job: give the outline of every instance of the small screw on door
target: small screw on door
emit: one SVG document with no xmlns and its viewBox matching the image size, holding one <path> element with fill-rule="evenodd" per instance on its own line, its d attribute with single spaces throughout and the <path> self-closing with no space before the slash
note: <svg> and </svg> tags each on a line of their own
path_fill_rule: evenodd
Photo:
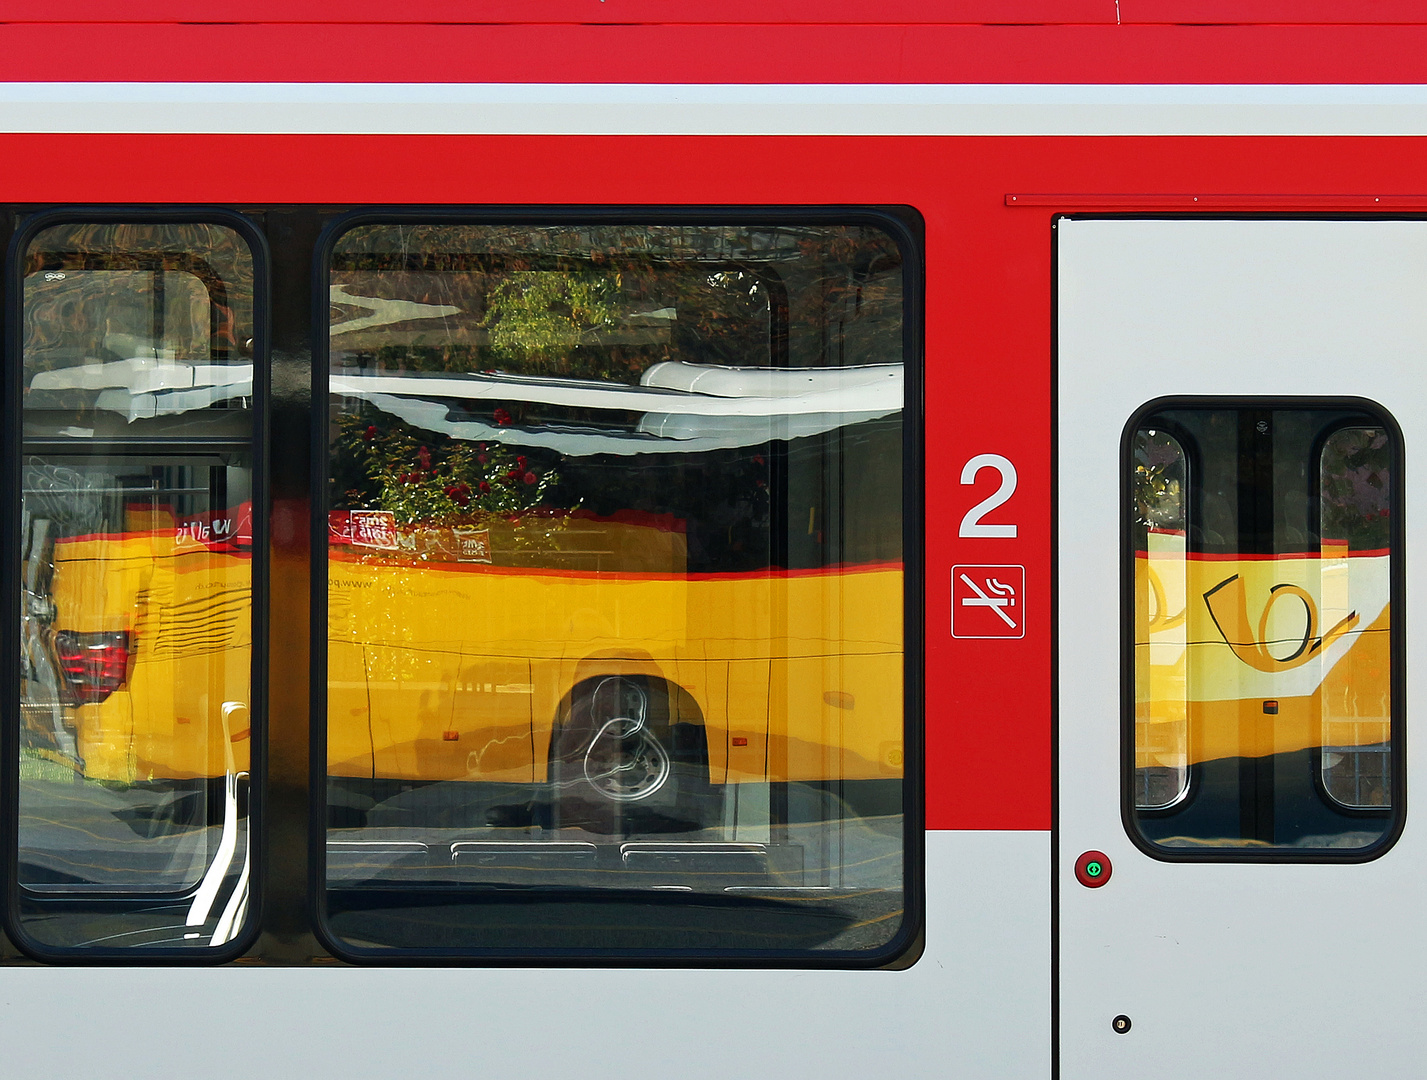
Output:
<svg viewBox="0 0 1427 1080">
<path fill-rule="evenodd" d="M 1121 1014 L 1114 1017 L 1112 1021 L 1112 1029 L 1119 1034 L 1124 1034 L 1130 1031 L 1132 1024 L 1131 1020 L 1127 1015 Z"/>
</svg>

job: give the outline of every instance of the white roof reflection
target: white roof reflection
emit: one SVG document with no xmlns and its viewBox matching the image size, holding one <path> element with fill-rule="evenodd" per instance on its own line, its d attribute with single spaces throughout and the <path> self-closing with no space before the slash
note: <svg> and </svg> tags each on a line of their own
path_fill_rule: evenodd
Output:
<svg viewBox="0 0 1427 1080">
<path fill-rule="evenodd" d="M 88 363 L 35 373 L 29 385 L 32 390 L 124 388 L 131 393 L 144 393 L 205 386 L 220 387 L 245 385 L 251 393 L 252 363 L 217 364 L 150 357 L 134 357 L 117 361 Z"/>
<path fill-rule="evenodd" d="M 729 367 L 668 361 L 649 367 L 638 386 L 603 381 L 486 373 L 331 374 L 329 393 L 363 401 L 414 426 L 462 440 L 487 440 L 553 450 L 566 455 L 659 453 L 731 448 L 809 436 L 901 411 L 905 396 L 904 369 L 899 363 L 820 368 Z M 133 420 L 193 411 L 252 393 L 252 363 L 214 364 L 139 357 L 35 373 L 29 385 L 36 390 L 84 389 L 100 391 L 95 405 Z M 511 401 L 629 415 L 527 428 L 499 426 L 471 413 Z"/>
<path fill-rule="evenodd" d="M 214 364 L 152 357 L 134 357 L 118 361 L 89 363 L 35 373 L 30 382 L 31 390 L 54 390 L 75 389 L 100 391 L 95 402 L 97 408 L 123 415 L 130 421 L 199 410 L 223 401 L 250 396 L 252 392 L 253 363 Z"/>
<path fill-rule="evenodd" d="M 901 411 L 904 400 L 904 368 L 899 363 L 832 368 L 725 367 L 664 361 L 646 370 L 638 387 L 611 382 L 489 374 L 393 376 L 334 373 L 329 382 L 331 394 L 364 400 L 414 426 L 462 440 L 486 440 L 552 450 L 565 455 L 675 453 L 731 448 L 810 436 Z M 513 401 L 642 415 L 631 431 L 544 424 L 535 429 L 500 426 L 463 413 L 457 402 L 498 403 Z"/>
<path fill-rule="evenodd" d="M 767 416 L 795 414 L 892 411 L 902 408 L 904 394 L 903 365 L 890 364 L 832 368 L 735 368 L 664 361 L 646 370 L 638 386 L 602 381 L 522 376 L 492 373 L 375 375 L 332 373 L 329 391 L 335 395 L 369 398 L 375 394 L 493 402 L 520 401 L 576 408 L 707 416 Z"/>
</svg>

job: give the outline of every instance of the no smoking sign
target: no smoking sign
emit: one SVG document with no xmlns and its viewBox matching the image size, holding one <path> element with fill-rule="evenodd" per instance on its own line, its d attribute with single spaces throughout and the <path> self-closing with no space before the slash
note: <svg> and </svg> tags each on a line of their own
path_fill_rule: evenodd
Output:
<svg viewBox="0 0 1427 1080">
<path fill-rule="evenodd" d="M 1022 638 L 1024 634 L 1024 567 L 1019 565 L 957 565 L 952 568 L 952 596 L 951 635 L 955 638 Z"/>
</svg>

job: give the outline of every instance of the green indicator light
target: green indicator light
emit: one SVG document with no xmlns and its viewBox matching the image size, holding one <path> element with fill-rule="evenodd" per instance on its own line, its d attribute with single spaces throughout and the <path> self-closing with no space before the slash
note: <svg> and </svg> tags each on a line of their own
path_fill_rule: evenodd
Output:
<svg viewBox="0 0 1427 1080">
<path fill-rule="evenodd" d="M 1098 861 L 1092 861 L 1086 865 L 1086 873 L 1092 877 L 1097 877 L 1101 875 L 1103 867 Z"/>
</svg>

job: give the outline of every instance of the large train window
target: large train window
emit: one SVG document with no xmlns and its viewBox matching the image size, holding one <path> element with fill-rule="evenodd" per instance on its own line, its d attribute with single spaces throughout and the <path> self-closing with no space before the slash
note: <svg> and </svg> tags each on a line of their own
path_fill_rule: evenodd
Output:
<svg viewBox="0 0 1427 1080">
<path fill-rule="evenodd" d="M 236 215 L 214 212 L 155 219 L 132 215 L 43 215 L 21 230 L 11 248 L 9 305 L 10 391 L 19 408 L 7 434 L 11 491 L 8 542 L 19 570 L 9 576 L 20 689 L 7 711 L 14 822 L 9 850 L 10 931 L 21 947 L 43 958 L 168 955 L 212 961 L 236 954 L 247 934 L 251 852 L 248 802 L 254 708 L 254 561 L 257 491 L 255 399 L 262 392 L 259 240 Z"/>
<path fill-rule="evenodd" d="M 1127 669 L 1132 687 L 1127 716 L 1127 822 L 1138 841 L 1160 855 L 1365 857 L 1388 844 L 1401 822 L 1401 635 L 1400 526 L 1397 483 L 1400 437 L 1384 411 L 1364 402 L 1169 402 L 1154 403 L 1131 423 L 1126 437 Z"/>
<path fill-rule="evenodd" d="M 330 302 L 325 529 L 325 632 L 313 641 L 325 689 L 325 932 L 332 949 L 353 960 L 427 955 L 556 957 L 823 958 L 830 963 L 877 963 L 902 951 L 915 929 L 915 805 L 907 715 L 909 547 L 907 422 L 916 256 L 899 222 L 879 213 L 781 220 L 468 222 L 364 217 L 340 225 L 328 240 Z"/>
</svg>

